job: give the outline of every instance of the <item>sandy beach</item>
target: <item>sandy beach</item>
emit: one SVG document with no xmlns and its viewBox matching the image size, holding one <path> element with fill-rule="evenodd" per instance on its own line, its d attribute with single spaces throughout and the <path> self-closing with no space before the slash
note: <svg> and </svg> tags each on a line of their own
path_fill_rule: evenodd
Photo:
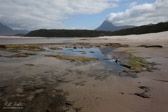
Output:
<svg viewBox="0 0 168 112">
<path fill-rule="evenodd" d="M 0 71 L 0 107 L 2 112 L 27 112 L 31 110 L 33 112 L 53 112 L 56 110 L 60 112 L 167 112 L 168 108 L 168 68 L 167 70 L 168 62 L 168 32 L 157 33 L 140 35 L 119 36 L 91 38 L 76 40 L 72 40 L 68 43 L 64 44 L 48 44 L 41 47 L 33 46 L 28 49 L 26 45 L 22 48 L 17 47 L 17 50 L 28 50 L 38 55 L 34 56 L 31 56 L 23 58 L 13 57 L 17 55 L 7 56 L 1 56 Z M 131 77 L 126 75 L 122 75 L 122 66 L 117 63 L 113 60 L 107 60 L 105 56 L 111 55 L 115 52 L 120 52 L 123 51 L 131 51 L 134 56 L 147 58 L 147 62 L 155 62 L 155 69 L 151 71 L 145 71 L 132 74 L 138 77 Z M 23 109 L 13 110 L 4 108 L 4 106 L 9 106 L 4 102 L 14 102 L 12 101 L 23 103 Z M 110 43 L 119 43 L 123 45 L 127 44 L 129 47 L 105 48 Z M 87 60 L 90 60 L 94 59 L 94 61 L 87 62 L 82 58 L 82 62 L 77 62 L 81 60 L 79 57 L 74 60 L 74 54 L 78 56 L 88 56 Z M 142 93 L 145 92 L 149 94 L 149 98 L 144 98 L 137 95 L 134 93 Z M 148 48 L 144 47 L 138 47 L 141 45 L 161 45 L 163 48 L 151 47 Z M 59 58 L 58 55 L 72 55 L 72 59 L 65 57 Z M 111 49 L 107 54 L 102 52 Z M 97 48 L 93 46 L 93 45 L 97 46 L 102 44 L 102 46 Z M 92 43 L 92 47 L 84 48 L 83 47 L 88 47 Z M 54 47 L 61 47 L 61 49 Z M 3 50 L 1 53 L 5 54 Z M 85 43 L 85 46 L 81 45 Z M 81 48 L 78 48 L 79 44 Z"/>
<path fill-rule="evenodd" d="M 152 72 L 148 72 L 140 73 L 138 74 L 139 78 L 128 81 L 129 85 L 125 84 L 124 81 L 121 81 L 123 85 L 118 87 L 121 88 L 125 88 L 125 93 L 129 92 L 130 93 L 137 90 L 135 88 L 139 86 L 140 85 L 144 85 L 150 87 L 152 96 L 150 99 L 143 99 L 134 97 L 128 98 L 130 97 L 128 94 L 123 96 L 119 98 L 115 97 L 115 104 L 114 108 L 111 104 L 111 109 L 114 109 L 115 112 L 123 112 L 121 111 L 130 112 L 159 112 L 157 111 L 163 112 L 167 112 L 168 108 L 168 97 L 167 99 L 168 91 L 168 74 L 167 76 L 168 70 L 167 68 L 168 64 L 168 32 L 160 32 L 162 33 L 157 33 L 138 35 L 119 36 L 105 37 L 100 37 L 96 39 L 91 39 L 81 40 L 77 42 L 88 43 L 116 43 L 127 44 L 131 47 L 125 48 L 120 48 L 116 50 L 119 51 L 128 50 L 133 50 L 135 51 L 134 55 L 139 56 L 145 57 L 149 57 L 148 61 L 157 63 L 156 68 L 158 68 L 159 69 Z M 162 48 L 149 48 L 137 47 L 140 45 L 161 45 L 164 47 Z M 132 86 L 134 86 L 134 89 L 133 87 L 131 92 L 131 90 L 128 89 Z"/>
</svg>

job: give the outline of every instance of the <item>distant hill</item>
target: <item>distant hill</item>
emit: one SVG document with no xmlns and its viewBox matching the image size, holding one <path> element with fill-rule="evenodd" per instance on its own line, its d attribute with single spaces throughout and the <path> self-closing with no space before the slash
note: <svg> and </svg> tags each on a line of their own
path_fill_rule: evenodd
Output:
<svg viewBox="0 0 168 112">
<path fill-rule="evenodd" d="M 51 29 L 53 30 L 39 29 L 41 30 L 37 30 L 29 32 L 26 36 L 35 37 L 95 37 L 107 35 L 109 35 L 113 32 L 102 31 L 86 30 L 69 30 L 61 29 L 63 30 Z"/>
<path fill-rule="evenodd" d="M 138 27 L 125 29 L 117 31 L 112 32 L 112 35 L 123 35 L 138 34 L 142 34 L 151 33 L 155 33 L 159 32 L 168 31 L 168 22 L 163 22 L 156 24 L 152 24 L 140 26 Z"/>
<path fill-rule="evenodd" d="M 115 31 L 123 29 L 135 27 L 136 26 L 131 26 L 127 25 L 123 26 L 116 26 L 112 24 L 112 23 L 106 20 L 96 29 L 94 30 L 107 31 Z"/>
<path fill-rule="evenodd" d="M 0 23 L 0 36 L 7 36 L 21 34 L 25 34 L 29 32 L 30 31 L 24 30 L 14 30 L 11 28 Z"/>
<path fill-rule="evenodd" d="M 124 29 L 117 31 L 112 32 L 110 31 L 104 31 L 88 30 L 55 30 L 57 29 L 53 30 L 48 30 L 44 29 L 32 31 L 25 36 L 36 37 L 90 37 L 107 36 L 123 35 L 138 34 L 155 33 L 164 31 L 168 31 L 168 22 L 163 23 L 153 24 L 141 26 L 137 27 Z"/>
</svg>

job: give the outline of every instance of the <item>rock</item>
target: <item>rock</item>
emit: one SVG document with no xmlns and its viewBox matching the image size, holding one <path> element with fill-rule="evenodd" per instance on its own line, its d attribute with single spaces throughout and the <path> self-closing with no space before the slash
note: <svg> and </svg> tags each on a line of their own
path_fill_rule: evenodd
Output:
<svg viewBox="0 0 168 112">
<path fill-rule="evenodd" d="M 145 92 L 141 93 L 135 93 L 135 95 L 136 95 L 143 98 L 150 98 L 151 96 L 148 92 Z"/>
<path fill-rule="evenodd" d="M 66 106 L 72 106 L 74 105 L 68 102 L 64 104 L 66 104 Z"/>
<path fill-rule="evenodd" d="M 75 47 L 74 45 L 73 49 L 77 49 L 76 45 Z"/>
<path fill-rule="evenodd" d="M 168 82 L 168 80 L 163 80 L 153 79 L 156 81 L 164 82 Z"/>
<path fill-rule="evenodd" d="M 150 89 L 148 87 L 144 86 L 140 86 L 139 88 L 145 91 L 141 93 L 136 93 L 134 94 L 143 98 L 150 98 L 151 96 L 150 92 L 149 94 Z"/>
<path fill-rule="evenodd" d="M 163 48 L 163 46 L 159 45 L 139 45 L 141 46 L 137 46 L 139 47 L 152 48 Z"/>
<path fill-rule="evenodd" d="M 48 109 L 44 112 L 50 112 Z"/>
<path fill-rule="evenodd" d="M 147 87 L 145 86 L 141 86 L 138 88 L 145 90 L 145 92 L 149 92 L 151 90 Z"/>
<path fill-rule="evenodd" d="M 0 48 L 5 49 L 7 47 L 4 45 L 0 45 Z"/>
<path fill-rule="evenodd" d="M 129 69 L 131 69 L 131 66 L 127 64 L 121 63 L 120 65 L 125 67 Z"/>
<path fill-rule="evenodd" d="M 120 94 L 124 95 L 124 92 L 120 92 Z"/>
<path fill-rule="evenodd" d="M 18 88 L 16 89 L 17 93 L 23 93 L 23 89 L 22 88 Z"/>
<path fill-rule="evenodd" d="M 32 100 L 35 98 L 35 95 L 31 95 L 27 97 L 27 100 L 31 101 Z"/>
<path fill-rule="evenodd" d="M 75 108 L 75 111 L 77 112 L 81 111 L 81 108 Z"/>
<path fill-rule="evenodd" d="M 148 73 L 149 72 L 153 72 L 152 68 L 147 68 Z"/>
</svg>

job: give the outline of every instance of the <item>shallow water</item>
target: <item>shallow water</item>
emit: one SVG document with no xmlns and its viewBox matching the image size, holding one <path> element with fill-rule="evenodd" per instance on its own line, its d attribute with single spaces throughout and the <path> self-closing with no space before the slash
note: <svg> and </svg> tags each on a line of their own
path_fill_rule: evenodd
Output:
<svg viewBox="0 0 168 112">
<path fill-rule="evenodd" d="M 23 61 L 24 59 L 28 60 L 28 59 L 32 60 L 30 59 L 35 59 L 39 57 L 40 56 L 48 55 L 49 54 L 54 55 L 52 54 L 57 55 L 64 55 L 77 56 L 93 58 L 98 58 L 101 63 L 105 65 L 103 66 L 113 66 L 111 67 L 116 68 L 116 72 L 117 70 L 121 70 L 121 71 L 125 68 L 118 63 L 116 63 L 115 59 L 113 59 L 109 53 L 113 52 L 114 49 L 112 48 L 65 48 L 63 47 L 59 50 L 53 50 L 46 47 L 43 48 L 47 50 L 46 51 L 42 51 L 38 52 L 34 51 L 20 50 L 22 51 L 18 53 L 35 53 L 39 54 L 35 56 L 30 56 L 27 58 L 12 58 L 8 59 L 4 58 L 0 58 L 0 61 L 3 61 L 3 63 L 6 59 L 6 62 L 14 60 L 12 61 Z M 0 51 L 0 54 L 6 56 L 14 54 L 17 54 L 15 53 L 4 51 Z"/>
</svg>

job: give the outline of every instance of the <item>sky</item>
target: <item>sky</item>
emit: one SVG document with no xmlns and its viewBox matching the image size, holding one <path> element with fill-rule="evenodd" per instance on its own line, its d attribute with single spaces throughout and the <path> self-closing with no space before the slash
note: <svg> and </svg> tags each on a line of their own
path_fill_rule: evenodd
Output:
<svg viewBox="0 0 168 112">
<path fill-rule="evenodd" d="M 168 12 L 166 11 L 168 8 L 168 0 L 0 0 L 0 23 L 8 26 L 14 29 L 20 30 L 27 29 L 25 30 L 48 29 L 95 29 L 105 20 L 109 21 L 118 26 L 125 25 L 133 25 L 137 26 L 154 23 L 164 22 L 168 21 Z"/>
</svg>

